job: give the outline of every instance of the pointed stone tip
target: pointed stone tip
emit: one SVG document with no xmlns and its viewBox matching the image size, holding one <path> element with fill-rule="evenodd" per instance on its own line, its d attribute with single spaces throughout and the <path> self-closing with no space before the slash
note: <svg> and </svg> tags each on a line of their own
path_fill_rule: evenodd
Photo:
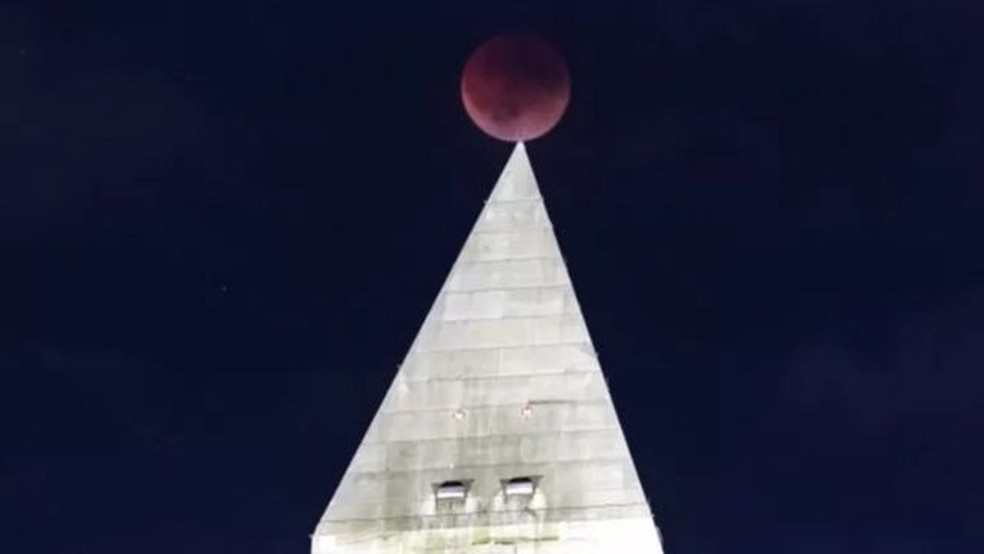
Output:
<svg viewBox="0 0 984 554">
<path fill-rule="evenodd" d="M 490 197 L 491 201 L 507 201 L 525 199 L 535 199 L 540 197 L 538 186 L 523 141 L 515 142 L 514 148 L 506 163 Z"/>
<path fill-rule="evenodd" d="M 511 155 L 510 158 L 514 158 L 518 155 L 526 156 L 528 157 L 526 152 L 525 143 L 521 141 L 516 142 Z"/>
</svg>

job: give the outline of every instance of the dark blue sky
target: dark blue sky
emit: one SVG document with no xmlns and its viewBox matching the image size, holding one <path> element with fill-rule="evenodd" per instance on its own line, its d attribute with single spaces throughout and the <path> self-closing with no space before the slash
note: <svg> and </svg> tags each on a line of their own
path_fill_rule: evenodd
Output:
<svg viewBox="0 0 984 554">
<path fill-rule="evenodd" d="M 0 551 L 12 553 L 300 553 L 511 148 L 481 135 L 466 119 L 457 97 L 459 69 L 477 43 L 502 31 L 533 30 L 553 42 L 567 57 L 573 81 L 573 104 L 559 127 L 528 147 L 669 554 L 979 554 L 984 551 L 984 126 L 984 7 L 969 0 L 839 0 L 475 2 L 141 2 L 104 0 L 84 2 L 2 2 L 0 13 Z"/>
</svg>

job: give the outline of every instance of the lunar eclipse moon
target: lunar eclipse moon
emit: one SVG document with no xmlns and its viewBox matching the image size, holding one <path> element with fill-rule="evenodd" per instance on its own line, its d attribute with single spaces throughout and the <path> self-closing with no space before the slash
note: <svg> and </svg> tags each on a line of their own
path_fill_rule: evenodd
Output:
<svg viewBox="0 0 984 554">
<path fill-rule="evenodd" d="M 461 96 L 466 111 L 471 119 L 482 131 L 500 140 L 511 142 L 527 141 L 543 136 L 559 122 L 570 100 L 570 81 L 567 67 L 561 55 L 542 39 L 526 35 L 503 35 L 492 39 L 480 46 L 467 61 L 461 78 Z"/>
</svg>

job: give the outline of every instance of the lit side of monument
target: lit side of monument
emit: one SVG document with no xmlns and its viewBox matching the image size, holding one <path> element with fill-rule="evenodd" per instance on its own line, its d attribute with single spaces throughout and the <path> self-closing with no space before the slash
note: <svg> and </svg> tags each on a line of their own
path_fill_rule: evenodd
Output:
<svg viewBox="0 0 984 554">
<path fill-rule="evenodd" d="M 662 554 L 662 546 L 523 144 L 518 143 L 312 537 L 312 554 L 517 554 Z"/>
</svg>

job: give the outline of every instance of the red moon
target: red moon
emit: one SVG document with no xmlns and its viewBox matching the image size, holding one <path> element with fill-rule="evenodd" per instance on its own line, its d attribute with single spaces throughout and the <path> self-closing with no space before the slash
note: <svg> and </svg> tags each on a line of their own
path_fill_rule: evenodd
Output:
<svg viewBox="0 0 984 554">
<path fill-rule="evenodd" d="M 533 140 L 550 131 L 560 120 L 570 100 L 570 80 L 565 61 L 549 44 L 533 36 L 498 36 L 480 46 L 469 58 L 464 69 L 461 82 L 461 94 L 465 109 L 472 121 L 484 132 L 498 139 L 510 142 Z"/>
</svg>

